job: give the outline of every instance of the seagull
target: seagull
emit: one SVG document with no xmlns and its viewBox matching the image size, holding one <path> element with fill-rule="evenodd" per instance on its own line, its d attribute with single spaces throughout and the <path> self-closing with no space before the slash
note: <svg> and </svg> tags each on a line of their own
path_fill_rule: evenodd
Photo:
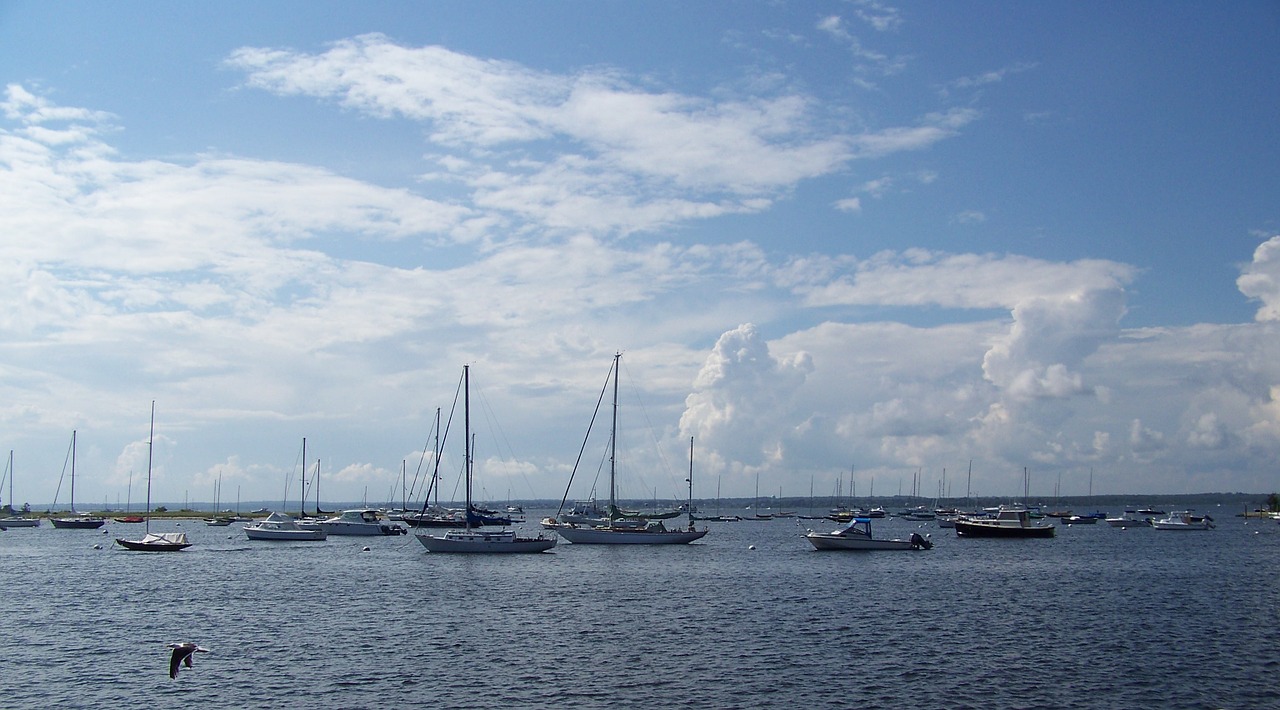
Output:
<svg viewBox="0 0 1280 710">
<path fill-rule="evenodd" d="M 208 649 L 199 646 L 193 642 L 186 642 L 182 643 L 174 643 L 168 644 L 168 647 L 173 649 L 170 660 L 169 667 L 170 678 L 176 678 L 178 674 L 180 665 L 184 663 L 188 668 L 192 667 L 192 657 L 195 652 L 209 652 Z"/>
</svg>

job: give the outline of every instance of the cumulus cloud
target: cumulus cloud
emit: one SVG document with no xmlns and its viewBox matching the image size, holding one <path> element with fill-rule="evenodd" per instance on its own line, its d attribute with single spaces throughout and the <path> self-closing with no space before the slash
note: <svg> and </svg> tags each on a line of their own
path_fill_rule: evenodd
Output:
<svg viewBox="0 0 1280 710">
<path fill-rule="evenodd" d="M 1237 287 L 1247 297 L 1260 301 L 1261 305 L 1256 313 L 1255 318 L 1259 322 L 1280 321 L 1280 236 L 1274 236 L 1256 247 L 1252 261 L 1237 280 Z"/>
<path fill-rule="evenodd" d="M 685 402 L 685 410 L 680 420 L 680 433 L 695 437 L 706 456 L 706 469 L 715 472 L 728 468 L 733 472 L 753 471 L 784 458 L 783 442 L 788 414 L 796 406 L 793 397 L 813 366 L 806 353 L 798 353 L 784 360 L 776 359 L 754 325 L 744 324 L 721 335 L 703 365 Z"/>
<path fill-rule="evenodd" d="M 1129 430 L 1129 444 L 1132 450 L 1138 453 L 1146 453 L 1160 450 L 1165 446 L 1163 433 L 1151 429 L 1143 425 L 1141 419 L 1133 419 Z"/>
<path fill-rule="evenodd" d="M 1015 398 L 1065 397 L 1089 391 L 1078 371 L 1079 364 L 1102 344 L 1118 336 L 1120 319 L 1125 311 L 1124 292 L 1118 288 L 1084 291 L 1056 298 L 1040 297 L 1019 303 L 1012 311 L 1013 323 L 1008 334 L 993 345 L 984 358 L 983 370 L 986 378 Z"/>
</svg>

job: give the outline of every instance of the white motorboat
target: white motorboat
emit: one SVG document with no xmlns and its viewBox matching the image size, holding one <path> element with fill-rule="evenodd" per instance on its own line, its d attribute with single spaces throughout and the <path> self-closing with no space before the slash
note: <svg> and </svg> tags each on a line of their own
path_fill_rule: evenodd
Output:
<svg viewBox="0 0 1280 710">
<path fill-rule="evenodd" d="M 912 533 L 909 539 L 877 539 L 872 536 L 870 518 L 860 517 L 852 520 L 845 526 L 829 533 L 808 532 L 805 536 L 816 550 L 855 550 L 862 551 L 885 550 L 923 550 L 931 549 L 932 543 L 929 539 L 917 533 Z"/>
<path fill-rule="evenodd" d="M 1158 530 L 1209 530 L 1215 527 L 1212 519 L 1208 516 L 1195 516 L 1189 511 L 1173 511 L 1164 518 L 1152 521 L 1152 526 Z"/>
<path fill-rule="evenodd" d="M 1139 515 L 1135 509 L 1126 509 L 1123 513 L 1116 517 L 1109 517 L 1105 519 L 1108 524 L 1113 527 L 1125 528 L 1134 527 L 1150 527 L 1152 523 L 1149 517 Z"/>
<path fill-rule="evenodd" d="M 326 539 L 327 535 L 323 529 L 309 529 L 299 526 L 296 520 L 287 514 L 276 512 L 272 512 L 266 519 L 244 526 L 243 530 L 249 539 L 254 540 L 287 541 L 321 541 Z"/>
<path fill-rule="evenodd" d="M 384 521 L 376 509 L 359 509 L 343 510 L 339 515 L 322 520 L 318 524 L 321 530 L 330 535 L 367 536 L 379 536 L 405 534 L 406 529 L 398 525 L 394 525 Z"/>
</svg>

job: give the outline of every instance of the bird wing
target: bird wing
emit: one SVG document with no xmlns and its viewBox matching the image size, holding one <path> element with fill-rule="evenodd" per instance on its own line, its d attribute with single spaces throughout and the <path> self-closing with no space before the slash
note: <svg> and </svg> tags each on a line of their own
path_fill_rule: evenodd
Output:
<svg viewBox="0 0 1280 710">
<path fill-rule="evenodd" d="M 169 673 L 171 678 L 176 678 L 178 674 L 180 665 L 184 658 L 190 666 L 190 651 L 181 647 L 175 647 L 171 655 L 169 666 Z"/>
</svg>

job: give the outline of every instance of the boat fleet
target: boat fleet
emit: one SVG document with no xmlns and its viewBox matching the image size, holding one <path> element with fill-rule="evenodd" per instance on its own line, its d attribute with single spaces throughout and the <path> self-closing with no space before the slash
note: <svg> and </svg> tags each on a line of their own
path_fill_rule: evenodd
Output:
<svg viewBox="0 0 1280 710">
<path fill-rule="evenodd" d="M 472 441 L 470 421 L 470 366 L 464 366 L 458 389 L 463 398 L 465 507 L 451 510 L 437 504 L 428 506 L 432 488 L 427 489 L 421 511 L 402 510 L 390 513 L 367 507 L 344 510 L 330 517 L 310 517 L 304 512 L 299 518 L 278 510 L 258 519 L 222 515 L 204 521 L 211 526 L 226 526 L 241 519 L 248 522 L 242 529 L 249 541 L 324 541 L 330 536 L 400 536 L 417 527 L 416 539 L 432 553 L 538 553 L 553 550 L 559 538 L 576 545 L 654 545 L 689 544 L 705 537 L 710 529 L 696 527 L 695 520 L 737 521 L 782 518 L 815 518 L 791 513 L 771 515 L 755 510 L 751 517 L 723 516 L 696 518 L 693 504 L 694 442 L 689 440 L 688 502 L 673 511 L 645 513 L 621 509 L 617 496 L 618 376 L 622 353 L 616 353 L 605 386 L 612 386 L 612 420 L 608 439 L 609 501 L 603 506 L 593 499 L 560 509 L 540 522 L 544 531 L 536 535 L 520 535 L 512 528 L 523 508 L 508 504 L 506 515 L 479 507 L 472 501 Z M 954 529 L 958 538 L 1053 538 L 1057 529 L 1037 509 L 1011 503 L 972 513 L 916 505 L 894 515 L 902 520 L 935 522 L 941 528 Z M 873 537 L 871 520 L 890 516 L 884 508 L 852 510 L 839 505 L 823 517 L 843 526 L 830 532 L 808 531 L 804 536 L 815 550 L 887 551 L 923 551 L 934 547 L 930 536 L 913 532 L 906 540 Z M 1065 525 L 1095 524 L 1101 518 L 1114 528 L 1151 527 L 1157 530 L 1213 530 L 1213 518 L 1182 510 L 1171 513 L 1147 509 L 1127 509 L 1121 516 L 1052 514 Z M 117 538 L 116 543 L 128 550 L 147 552 L 176 552 L 192 546 L 184 532 L 151 532 L 151 513 L 115 519 L 123 523 L 146 522 L 145 534 L 138 539 Z M 107 523 L 105 518 L 74 511 L 76 434 L 73 430 L 69 454 L 71 515 L 50 518 L 54 528 L 97 529 Z M 11 504 L 0 510 L 0 530 L 40 526 L 40 517 L 15 514 Z M 151 434 L 148 441 L 147 512 L 151 507 L 151 449 L 155 425 L 155 405 L 152 401 Z M 436 471 L 431 475 L 432 486 L 439 480 L 439 409 L 437 417 Z M 11 451 L 6 472 L 12 501 L 13 455 Z M 306 442 L 303 438 L 303 489 L 306 485 Z M 590 421 L 595 422 L 604 398 L 603 394 Z"/>
</svg>

